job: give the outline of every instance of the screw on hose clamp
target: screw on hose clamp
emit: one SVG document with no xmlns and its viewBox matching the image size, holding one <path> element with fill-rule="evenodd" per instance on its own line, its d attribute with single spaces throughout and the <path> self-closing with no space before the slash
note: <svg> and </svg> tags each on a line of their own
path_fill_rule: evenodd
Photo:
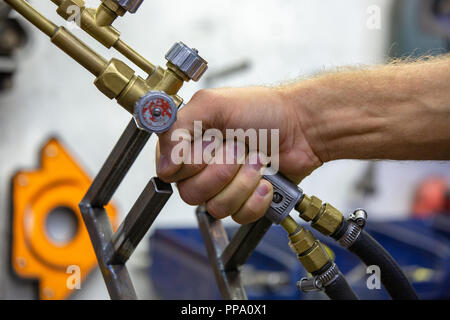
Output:
<svg viewBox="0 0 450 320">
<path fill-rule="evenodd" d="M 355 222 L 360 228 L 364 228 L 365 225 L 367 220 L 367 213 L 365 210 L 361 209 L 358 209 L 353 212 L 353 213 L 349 215 L 348 220 Z"/>
<path fill-rule="evenodd" d="M 140 129 L 159 134 L 169 130 L 176 121 L 177 113 L 178 109 L 173 99 L 165 93 L 161 91 L 150 91 L 142 96 L 136 103 L 134 109 L 134 117 L 137 125 Z"/>
<path fill-rule="evenodd" d="M 349 222 L 346 230 L 344 234 L 338 241 L 340 245 L 346 248 L 350 248 L 359 236 L 367 221 L 367 212 L 362 209 L 357 209 L 351 214 L 349 216 L 347 220 Z"/>
<path fill-rule="evenodd" d="M 333 283 L 339 276 L 339 270 L 336 264 L 334 262 L 329 268 L 321 274 L 315 276 L 311 278 L 303 278 L 297 282 L 297 287 L 300 291 L 305 292 L 321 291 L 326 287 Z"/>
<path fill-rule="evenodd" d="M 320 291 L 324 288 L 322 288 L 322 283 L 315 277 L 311 277 L 313 278 L 303 278 L 299 281 L 296 283 L 298 289 L 303 292 L 313 292 Z"/>
</svg>

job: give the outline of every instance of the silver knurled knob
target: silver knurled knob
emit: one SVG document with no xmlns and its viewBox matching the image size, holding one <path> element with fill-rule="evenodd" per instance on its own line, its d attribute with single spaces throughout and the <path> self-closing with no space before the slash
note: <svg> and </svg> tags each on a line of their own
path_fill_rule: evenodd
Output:
<svg viewBox="0 0 450 320">
<path fill-rule="evenodd" d="M 143 2 L 143 0 L 114 0 L 115 2 L 131 13 L 135 13 Z"/>
<path fill-rule="evenodd" d="M 179 43 L 175 43 L 165 56 L 168 61 L 174 65 L 185 75 L 191 80 L 198 81 L 208 68 L 207 61 L 202 58 L 198 53 L 197 49 L 192 49 L 187 46 L 181 42 L 177 42 Z"/>
</svg>

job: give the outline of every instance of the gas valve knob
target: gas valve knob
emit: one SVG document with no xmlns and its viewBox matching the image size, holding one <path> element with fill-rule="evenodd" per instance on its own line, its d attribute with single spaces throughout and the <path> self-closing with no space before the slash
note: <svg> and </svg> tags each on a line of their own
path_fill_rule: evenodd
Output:
<svg viewBox="0 0 450 320">
<path fill-rule="evenodd" d="M 176 67 L 189 79 L 194 81 L 198 81 L 208 68 L 208 62 L 201 57 L 196 49 L 193 49 L 181 42 L 177 42 L 179 43 L 175 43 L 165 56 L 168 61 Z"/>
<path fill-rule="evenodd" d="M 177 113 L 178 109 L 172 97 L 161 91 L 150 91 L 142 96 L 136 103 L 134 109 L 134 117 L 138 127 L 141 129 L 154 133 L 162 133 L 169 130 L 176 121 Z"/>
<path fill-rule="evenodd" d="M 143 2 L 143 0 L 114 0 L 116 3 L 131 13 L 136 13 L 138 9 Z"/>
</svg>

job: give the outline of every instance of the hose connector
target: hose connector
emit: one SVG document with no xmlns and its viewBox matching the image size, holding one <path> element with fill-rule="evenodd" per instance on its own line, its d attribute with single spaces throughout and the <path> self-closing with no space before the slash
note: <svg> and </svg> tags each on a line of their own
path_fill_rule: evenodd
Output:
<svg viewBox="0 0 450 320">
<path fill-rule="evenodd" d="M 310 221 L 312 222 L 311 226 L 323 234 L 328 236 L 334 233 L 340 226 L 344 219 L 342 213 L 331 205 L 327 203 L 322 204 L 322 201 L 318 198 L 314 196 L 310 197 L 306 195 L 304 195 L 301 202 L 298 205 L 296 209 L 300 212 L 300 217 L 306 221 Z"/>
</svg>

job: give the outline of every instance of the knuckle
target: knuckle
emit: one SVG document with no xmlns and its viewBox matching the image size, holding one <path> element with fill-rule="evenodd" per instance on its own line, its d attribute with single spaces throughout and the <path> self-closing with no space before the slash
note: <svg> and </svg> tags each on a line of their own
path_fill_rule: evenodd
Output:
<svg viewBox="0 0 450 320">
<path fill-rule="evenodd" d="M 235 178 L 235 182 L 234 184 L 237 191 L 241 192 L 250 193 L 250 194 L 255 190 L 257 183 L 260 179 L 259 177 L 253 176 L 240 175 L 239 178 Z"/>
<path fill-rule="evenodd" d="M 217 108 L 217 110 L 221 108 L 221 104 L 222 98 L 219 93 L 220 92 L 216 89 L 201 89 L 194 93 L 190 102 L 191 102 L 195 105 L 207 105 L 208 109 L 214 108 L 216 110 Z"/>
<path fill-rule="evenodd" d="M 214 218 L 218 219 L 222 219 L 228 216 L 228 214 L 226 208 L 218 201 L 214 199 L 210 199 L 206 204 L 206 209 Z"/>
<path fill-rule="evenodd" d="M 201 199 L 198 193 L 195 192 L 195 188 L 190 187 L 190 186 L 185 183 L 181 182 L 177 183 L 177 187 L 179 191 L 180 196 L 184 202 L 190 205 L 198 205 L 202 203 Z"/>
</svg>

